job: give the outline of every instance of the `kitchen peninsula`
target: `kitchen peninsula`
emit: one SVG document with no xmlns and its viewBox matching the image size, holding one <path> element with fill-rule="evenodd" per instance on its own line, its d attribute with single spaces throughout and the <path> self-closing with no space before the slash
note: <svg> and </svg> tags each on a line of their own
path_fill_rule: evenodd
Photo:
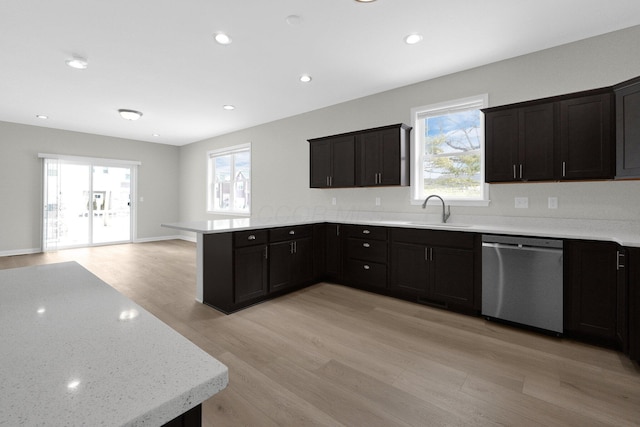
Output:
<svg viewBox="0 0 640 427">
<path fill-rule="evenodd" d="M 11 269 L 0 271 L 0 342 L 0 395 L 0 425 L 70 425 L 158 426 L 172 422 L 168 425 L 199 426 L 201 421 L 201 403 L 227 386 L 228 368 L 75 262 L 55 264 Z"/>
<path fill-rule="evenodd" d="M 564 261 L 564 336 L 623 350 L 634 360 L 640 359 L 640 295 L 638 275 L 640 264 L 640 231 L 636 221 L 604 221 L 569 219 L 456 216 L 450 223 L 407 215 L 371 215 L 349 212 L 341 218 L 313 218 L 235 219 L 165 224 L 169 228 L 197 233 L 197 276 L 196 299 L 227 314 L 321 281 L 328 281 L 376 293 L 473 315 L 481 314 L 482 294 L 482 235 L 511 235 L 561 239 L 565 242 Z"/>
</svg>

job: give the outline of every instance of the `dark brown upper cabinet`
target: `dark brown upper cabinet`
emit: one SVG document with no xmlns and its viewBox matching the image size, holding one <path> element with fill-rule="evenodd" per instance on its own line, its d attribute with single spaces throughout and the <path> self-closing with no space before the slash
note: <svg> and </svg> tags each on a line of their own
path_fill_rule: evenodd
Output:
<svg viewBox="0 0 640 427">
<path fill-rule="evenodd" d="M 332 137 L 321 138 L 310 140 L 310 188 L 316 188 L 345 187 L 353 187 L 355 184 L 355 138 L 352 134 Z"/>
<path fill-rule="evenodd" d="M 613 113 L 612 89 L 606 88 L 503 106 L 484 109 L 485 117 L 485 182 L 541 181 L 587 179 L 612 179 L 614 174 Z"/>
<path fill-rule="evenodd" d="M 616 178 L 640 178 L 640 77 L 619 84 L 615 88 L 616 136 Z"/>
<path fill-rule="evenodd" d="M 356 138 L 356 186 L 404 186 L 409 185 L 409 135 L 411 128 L 401 124 L 360 133 Z"/>
<path fill-rule="evenodd" d="M 393 125 L 308 140 L 310 144 L 310 188 L 327 188 L 369 186 L 404 186 L 409 185 L 409 157 L 410 145 L 409 135 L 412 127 L 402 124 Z"/>
<path fill-rule="evenodd" d="M 614 157 L 615 147 L 612 134 L 613 128 L 612 106 L 613 100 L 612 92 L 587 96 L 583 96 L 565 100 L 559 102 L 560 118 L 560 133 L 559 142 L 561 155 L 560 174 L 560 179 L 610 179 L 614 177 Z"/>
<path fill-rule="evenodd" d="M 485 112 L 486 150 L 486 182 L 494 182 L 552 180 L 554 176 L 555 106 L 552 102 L 524 107 L 494 110 Z"/>
</svg>

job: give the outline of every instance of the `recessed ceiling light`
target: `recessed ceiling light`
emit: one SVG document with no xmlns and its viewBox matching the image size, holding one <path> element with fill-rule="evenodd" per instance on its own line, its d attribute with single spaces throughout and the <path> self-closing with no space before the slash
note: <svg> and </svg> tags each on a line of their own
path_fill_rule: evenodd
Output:
<svg viewBox="0 0 640 427">
<path fill-rule="evenodd" d="M 305 74 L 301 76 L 300 76 L 299 80 L 304 83 L 307 83 L 312 81 L 312 77 L 310 75 Z"/>
<path fill-rule="evenodd" d="M 301 24 L 302 20 L 302 18 L 298 15 L 290 15 L 285 18 L 285 19 L 288 24 L 292 26 L 296 26 Z"/>
<path fill-rule="evenodd" d="M 155 137 L 160 137 L 160 134 L 156 133 L 153 133 L 152 136 Z"/>
<path fill-rule="evenodd" d="M 118 111 L 121 117 L 127 120 L 131 120 L 133 121 L 137 120 L 143 115 L 141 112 L 133 110 L 123 109 L 119 109 Z"/>
<path fill-rule="evenodd" d="M 220 32 L 217 32 L 214 37 L 217 43 L 221 44 L 222 45 L 228 45 L 232 43 L 232 41 L 231 37 L 224 33 Z"/>
<path fill-rule="evenodd" d="M 223 109 L 230 111 L 235 109 L 235 106 L 234 105 L 226 104 L 227 105 L 223 105 Z"/>
<path fill-rule="evenodd" d="M 411 45 L 416 44 L 422 41 L 423 40 L 423 36 L 420 34 L 409 34 L 411 35 L 407 35 L 404 39 L 405 43 Z"/>
<path fill-rule="evenodd" d="M 76 56 L 72 57 L 74 58 L 68 59 L 64 62 L 70 67 L 76 69 L 86 69 L 88 66 L 88 61 L 84 58 Z"/>
<path fill-rule="evenodd" d="M 46 115 L 37 115 L 35 116 L 39 119 L 43 119 L 44 120 L 48 119 L 48 116 Z"/>
</svg>

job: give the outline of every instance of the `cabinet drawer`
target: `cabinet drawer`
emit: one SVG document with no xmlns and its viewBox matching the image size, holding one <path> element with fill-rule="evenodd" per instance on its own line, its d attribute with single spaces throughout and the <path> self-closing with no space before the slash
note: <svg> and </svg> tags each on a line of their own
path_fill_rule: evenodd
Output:
<svg viewBox="0 0 640 427">
<path fill-rule="evenodd" d="M 347 226 L 343 226 L 343 229 L 347 237 L 357 237 L 369 239 L 380 240 L 387 240 L 387 227 L 370 226 L 352 225 Z"/>
<path fill-rule="evenodd" d="M 268 237 L 268 230 L 250 230 L 248 231 L 240 231 L 234 233 L 234 245 L 236 248 L 241 247 L 263 244 L 267 243 Z"/>
<path fill-rule="evenodd" d="M 469 249 L 473 249 L 475 244 L 475 233 L 454 231 L 417 229 L 405 228 L 393 228 L 391 231 L 391 240 L 394 242 L 400 242 L 417 244 L 421 244 L 427 246 L 436 246 L 452 248 Z"/>
<path fill-rule="evenodd" d="M 369 287 L 386 288 L 387 284 L 387 268 L 385 264 L 350 259 L 347 261 L 345 274 L 347 281 L 356 284 Z"/>
<path fill-rule="evenodd" d="M 347 256 L 350 258 L 356 258 L 362 260 L 386 264 L 387 260 L 387 242 L 385 241 L 365 239 L 349 238 L 347 242 Z"/>
<path fill-rule="evenodd" d="M 306 225 L 304 226 L 296 226 L 275 228 L 269 230 L 271 243 L 283 241 L 296 239 L 304 237 L 308 237 L 312 236 L 313 225 Z"/>
</svg>

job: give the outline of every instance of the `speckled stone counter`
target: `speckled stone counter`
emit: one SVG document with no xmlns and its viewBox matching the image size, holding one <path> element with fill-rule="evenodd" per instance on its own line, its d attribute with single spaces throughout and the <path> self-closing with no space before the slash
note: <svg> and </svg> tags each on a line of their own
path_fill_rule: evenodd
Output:
<svg viewBox="0 0 640 427">
<path fill-rule="evenodd" d="M 0 270 L 0 426 L 28 426 L 45 425 L 68 426 L 160 426 L 198 405 L 225 387 L 228 381 L 228 368 L 75 262 Z"/>
</svg>

